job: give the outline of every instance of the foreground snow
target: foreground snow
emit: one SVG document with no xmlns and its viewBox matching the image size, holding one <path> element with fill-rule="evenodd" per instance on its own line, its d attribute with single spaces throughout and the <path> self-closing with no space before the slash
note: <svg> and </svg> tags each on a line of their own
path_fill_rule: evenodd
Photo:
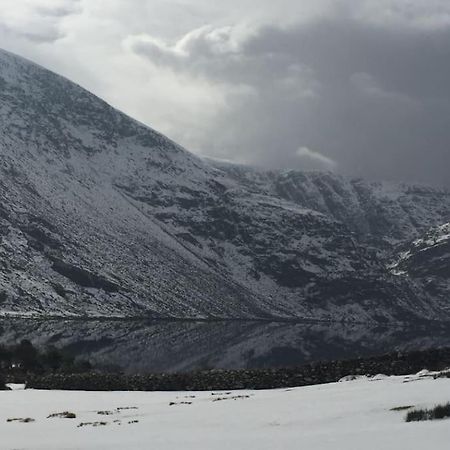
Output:
<svg viewBox="0 0 450 450">
<path fill-rule="evenodd" d="M 370 450 L 446 448 L 450 439 L 450 420 L 416 423 L 404 423 L 405 411 L 390 411 L 391 408 L 410 405 L 427 406 L 450 401 L 450 379 L 434 380 L 425 376 L 377 378 L 371 380 L 361 379 L 332 384 L 281 390 L 257 391 L 167 393 L 155 392 L 104 392 L 16 391 L 0 392 L 0 449 L 139 449 L 245 449 Z M 47 418 L 50 414 L 68 411 L 76 414 L 76 419 Z M 36 420 L 29 423 L 7 422 L 7 419 L 29 417 Z M 79 427 L 80 423 L 92 423 L 106 421 L 106 425 L 86 425 Z M 98 414 L 99 410 L 111 414 Z"/>
</svg>

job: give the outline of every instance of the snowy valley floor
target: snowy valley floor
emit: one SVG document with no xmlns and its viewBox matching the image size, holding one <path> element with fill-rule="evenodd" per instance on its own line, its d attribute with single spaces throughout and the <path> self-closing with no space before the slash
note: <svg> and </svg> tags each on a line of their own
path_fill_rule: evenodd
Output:
<svg viewBox="0 0 450 450">
<path fill-rule="evenodd" d="M 378 377 L 317 386 L 265 391 L 201 392 L 89 392 L 21 390 L 0 392 L 0 449 L 62 450 L 67 449 L 155 449 L 212 450 L 217 449 L 276 450 L 280 449 L 331 450 L 421 450 L 431 448 L 446 449 L 450 441 L 450 420 L 408 423 L 403 420 L 407 411 L 391 411 L 392 408 L 407 406 L 427 407 L 450 401 L 450 380 L 416 376 L 402 377 Z M 51 414 L 66 411 L 76 413 L 76 418 L 46 418 Z M 29 417 L 35 420 L 28 423 L 8 422 L 8 419 Z M 93 426 L 95 422 L 107 423 Z"/>
</svg>

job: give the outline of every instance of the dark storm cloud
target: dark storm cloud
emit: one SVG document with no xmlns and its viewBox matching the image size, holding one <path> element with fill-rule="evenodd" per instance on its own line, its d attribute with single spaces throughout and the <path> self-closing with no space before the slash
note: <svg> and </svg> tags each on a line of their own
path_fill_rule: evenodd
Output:
<svg viewBox="0 0 450 450">
<path fill-rule="evenodd" d="M 448 173 L 450 166 L 450 26 L 446 22 L 419 24 L 406 21 L 383 22 L 358 18 L 335 8 L 332 13 L 310 22 L 288 27 L 269 26 L 250 29 L 234 27 L 220 28 L 206 27 L 193 31 L 172 46 L 148 36 L 138 36 L 128 39 L 127 44 L 134 52 L 149 59 L 152 63 L 214 83 L 231 92 L 238 86 L 241 90 L 228 97 L 228 107 L 220 111 L 204 131 L 204 152 L 229 159 L 235 158 L 272 167 L 319 168 L 336 169 L 349 174 L 380 178 L 414 180 L 450 184 Z"/>
<path fill-rule="evenodd" d="M 450 158 L 450 3 L 446 0 L 280 0 L 230 0 L 224 3 L 201 0 L 126 0 L 0 0 L 0 45 L 30 58 L 67 76 L 131 115 L 165 133 L 192 151 L 209 156 L 272 167 L 324 169 L 373 178 L 400 179 L 450 184 L 448 173 Z"/>
</svg>

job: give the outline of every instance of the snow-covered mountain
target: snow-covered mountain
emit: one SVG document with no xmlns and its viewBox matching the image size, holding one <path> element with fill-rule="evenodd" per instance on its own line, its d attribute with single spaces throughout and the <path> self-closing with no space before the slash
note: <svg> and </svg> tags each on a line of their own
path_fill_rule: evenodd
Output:
<svg viewBox="0 0 450 450">
<path fill-rule="evenodd" d="M 449 313 L 450 311 L 450 223 L 445 224 L 432 229 L 419 238 L 402 246 L 391 266 L 392 272 L 400 277 L 407 276 L 423 287 L 428 295 L 440 302 L 441 308 Z"/>
<path fill-rule="evenodd" d="M 19 57 L 0 50 L 0 313 L 39 315 L 259 318 L 270 317 L 374 321 L 443 318 L 443 299 L 417 286 L 408 276 L 398 276 L 386 265 L 397 246 L 418 238 L 430 228 L 450 221 L 450 192 L 427 187 L 363 182 L 327 173 L 269 172 L 199 159 L 165 137 L 116 110 L 73 83 Z"/>
</svg>

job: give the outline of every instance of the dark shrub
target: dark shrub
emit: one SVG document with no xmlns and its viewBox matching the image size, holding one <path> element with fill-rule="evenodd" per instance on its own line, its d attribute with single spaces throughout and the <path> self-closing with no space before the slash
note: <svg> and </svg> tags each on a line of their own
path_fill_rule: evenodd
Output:
<svg viewBox="0 0 450 450">
<path fill-rule="evenodd" d="M 11 364 L 12 357 L 12 353 L 11 350 L 2 345 L 0 345 L 0 369 L 3 367 L 9 367 Z"/>
<path fill-rule="evenodd" d="M 427 409 L 415 410 L 408 412 L 405 418 L 406 422 L 420 421 L 433 420 L 438 420 L 446 418 L 450 418 L 450 403 L 443 405 L 438 405 L 431 409 Z"/>
<path fill-rule="evenodd" d="M 433 410 L 433 419 L 438 419 L 449 418 L 450 416 L 450 403 L 445 404 L 447 405 L 440 405 L 436 406 Z"/>
<path fill-rule="evenodd" d="M 428 410 L 415 410 L 408 412 L 406 416 L 406 422 L 421 421 L 429 420 L 428 414 Z"/>
<path fill-rule="evenodd" d="M 47 367 L 49 367 L 52 371 L 56 371 L 62 367 L 64 360 L 64 358 L 60 351 L 55 348 L 56 347 L 50 346 L 47 350 L 43 357 L 45 363 Z"/>
<path fill-rule="evenodd" d="M 8 389 L 6 387 L 6 383 L 4 378 L 2 374 L 0 374 L 0 390 L 4 390 Z"/>
<path fill-rule="evenodd" d="M 39 360 L 38 351 L 29 340 L 22 340 L 19 345 L 15 349 L 15 358 L 20 361 L 24 370 L 29 371 L 36 371 L 41 369 L 41 364 Z"/>
</svg>

